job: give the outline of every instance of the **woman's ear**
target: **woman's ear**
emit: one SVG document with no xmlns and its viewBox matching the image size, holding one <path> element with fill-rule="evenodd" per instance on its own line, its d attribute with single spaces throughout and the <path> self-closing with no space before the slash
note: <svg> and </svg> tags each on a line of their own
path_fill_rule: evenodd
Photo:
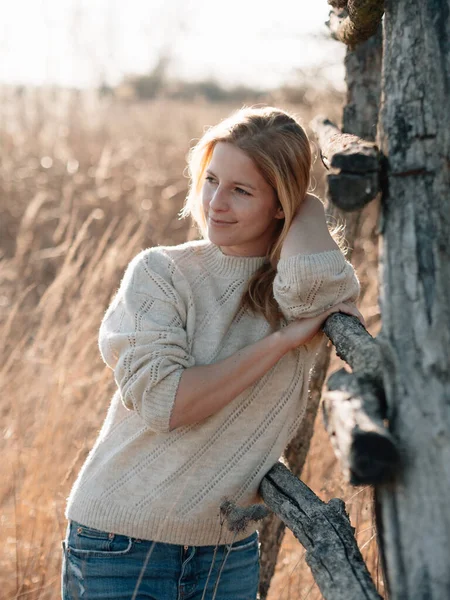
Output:
<svg viewBox="0 0 450 600">
<path fill-rule="evenodd" d="M 277 210 L 275 217 L 275 218 L 280 219 L 285 218 L 284 210 L 283 209 L 280 204 Z"/>
</svg>

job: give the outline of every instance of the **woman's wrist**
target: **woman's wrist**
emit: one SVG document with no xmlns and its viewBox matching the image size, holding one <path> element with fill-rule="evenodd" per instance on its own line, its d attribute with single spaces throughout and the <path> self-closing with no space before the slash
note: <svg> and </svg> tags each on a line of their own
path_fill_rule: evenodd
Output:
<svg viewBox="0 0 450 600">
<path fill-rule="evenodd" d="M 266 338 L 263 338 L 267 344 L 265 351 L 267 355 L 271 355 L 274 362 L 279 360 L 289 351 L 293 349 L 292 338 L 291 340 L 289 333 L 289 325 L 269 334 Z"/>
<path fill-rule="evenodd" d="M 292 323 L 279 330 L 273 335 L 278 335 L 277 339 L 277 343 L 281 353 L 283 355 L 297 347 L 296 338 L 292 334 Z"/>
</svg>

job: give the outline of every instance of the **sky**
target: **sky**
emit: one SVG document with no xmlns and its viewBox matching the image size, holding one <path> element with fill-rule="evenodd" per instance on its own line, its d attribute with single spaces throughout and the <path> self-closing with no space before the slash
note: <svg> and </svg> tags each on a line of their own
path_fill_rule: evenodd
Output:
<svg viewBox="0 0 450 600">
<path fill-rule="evenodd" d="M 323 71 L 337 87 L 342 87 L 344 70 L 342 64 L 345 53 L 343 44 L 328 39 L 326 23 L 329 7 L 326 0 L 224 0 L 125 0 L 15 0 L 3 6 L 0 27 L 0 82 L 33 84 L 52 83 L 81 87 L 97 85 L 102 81 L 112 84 L 118 83 L 126 73 L 147 73 L 161 55 L 170 57 L 172 75 L 192 79 L 213 77 L 226 85 L 245 84 L 261 87 L 273 87 L 285 82 L 295 81 L 295 69 L 307 69 L 320 65 L 325 66 Z"/>
</svg>

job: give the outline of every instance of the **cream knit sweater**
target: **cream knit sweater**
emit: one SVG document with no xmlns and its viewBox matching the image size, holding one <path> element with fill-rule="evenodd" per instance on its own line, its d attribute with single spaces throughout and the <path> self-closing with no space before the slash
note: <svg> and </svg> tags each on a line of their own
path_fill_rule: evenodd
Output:
<svg viewBox="0 0 450 600">
<path fill-rule="evenodd" d="M 113 371 L 117 387 L 98 438 L 73 487 L 68 502 L 66 516 L 87 526 L 143 539 L 186 545 L 211 545 L 231 542 L 234 536 L 220 526 L 219 505 L 225 496 L 243 506 L 259 501 L 258 488 L 262 478 L 278 459 L 298 428 L 305 410 L 309 374 L 320 335 L 310 344 L 287 353 L 267 373 L 220 411 L 201 422 L 169 431 L 169 421 L 179 382 L 184 369 L 221 360 L 268 335 L 271 329 L 265 319 L 238 308 L 249 277 L 264 263 L 264 257 L 238 257 L 225 255 L 211 241 L 201 240 L 176 246 L 150 248 L 137 255 L 128 266 L 117 294 L 106 312 L 100 328 L 99 345 L 103 359 Z M 338 302 L 357 299 L 359 283 L 352 267 L 338 250 L 309 255 L 299 255 L 279 260 L 273 293 L 287 320 L 316 315 Z M 257 528 L 253 525 L 234 539 L 243 539 Z"/>
</svg>

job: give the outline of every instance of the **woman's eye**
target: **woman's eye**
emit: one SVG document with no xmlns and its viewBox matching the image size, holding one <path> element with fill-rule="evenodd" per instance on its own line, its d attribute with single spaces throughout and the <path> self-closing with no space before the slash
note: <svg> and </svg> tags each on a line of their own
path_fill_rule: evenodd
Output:
<svg viewBox="0 0 450 600">
<path fill-rule="evenodd" d="M 205 179 L 207 181 L 210 183 L 214 183 L 214 181 L 215 181 L 213 177 L 209 176 L 206 176 Z"/>
<path fill-rule="evenodd" d="M 251 194 L 245 190 L 241 188 L 237 187 L 235 188 L 238 193 L 244 195 L 246 195 L 250 196 Z"/>
</svg>

